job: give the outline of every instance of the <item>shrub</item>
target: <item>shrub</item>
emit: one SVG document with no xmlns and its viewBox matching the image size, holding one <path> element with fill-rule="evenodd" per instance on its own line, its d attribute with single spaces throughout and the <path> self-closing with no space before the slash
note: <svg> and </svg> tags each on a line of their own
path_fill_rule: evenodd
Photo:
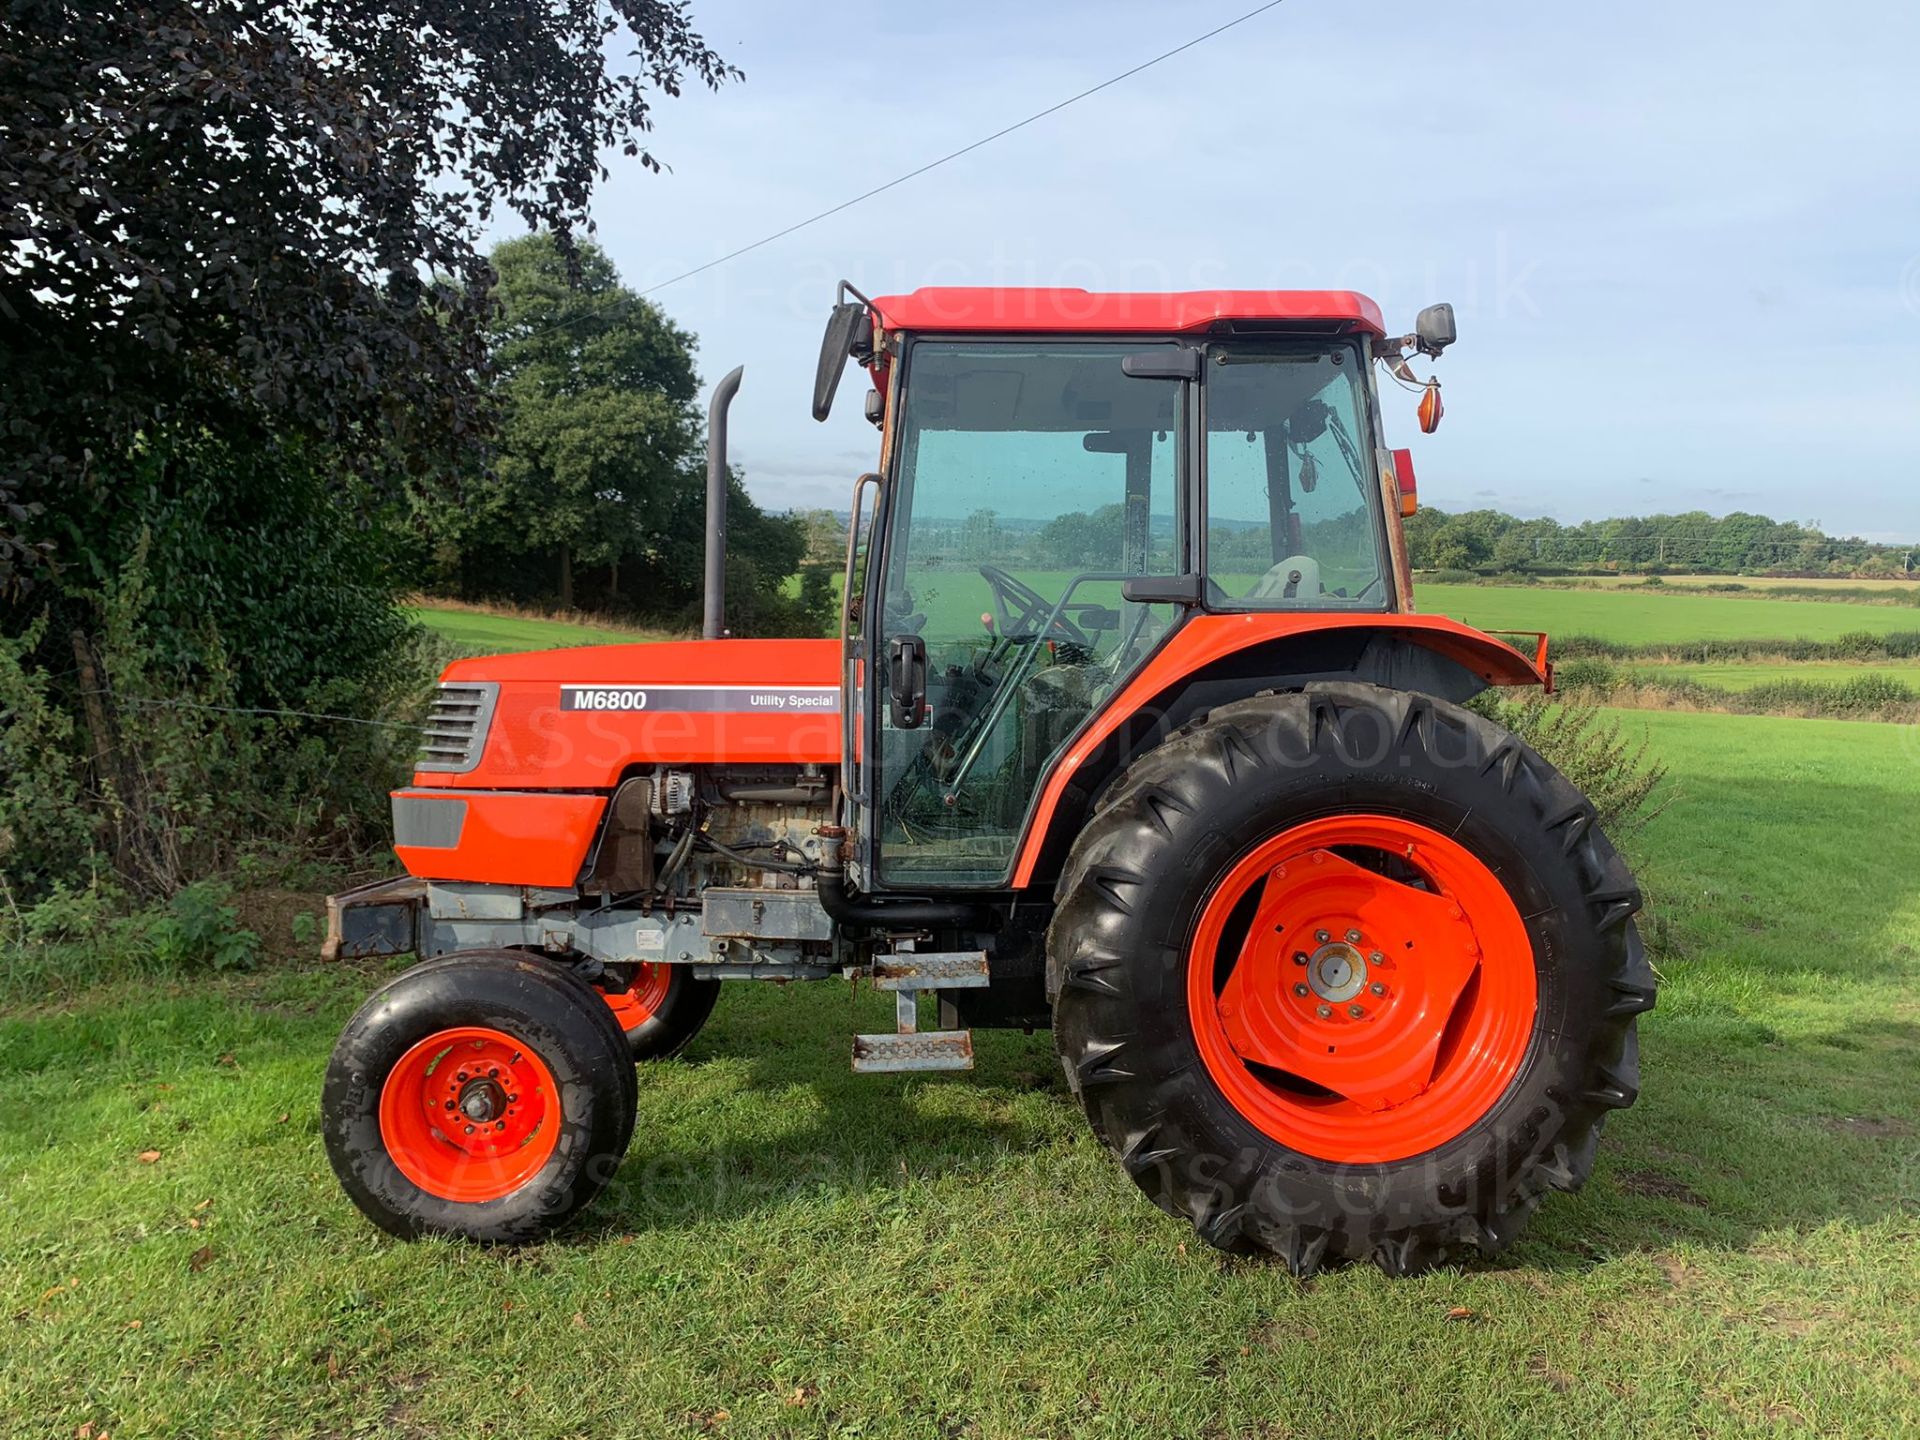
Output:
<svg viewBox="0 0 1920 1440">
<path fill-rule="evenodd" d="M 1650 737 L 1629 735 L 1622 721 L 1608 717 L 1595 704 L 1575 696 L 1553 698 L 1535 690 L 1520 698 L 1508 698 L 1500 690 L 1489 690 L 1473 701 L 1471 706 L 1502 724 L 1533 746 L 1591 800 L 1609 837 L 1617 842 L 1641 830 L 1664 810 L 1667 800 L 1656 795 L 1667 769 L 1652 756 Z"/>
</svg>

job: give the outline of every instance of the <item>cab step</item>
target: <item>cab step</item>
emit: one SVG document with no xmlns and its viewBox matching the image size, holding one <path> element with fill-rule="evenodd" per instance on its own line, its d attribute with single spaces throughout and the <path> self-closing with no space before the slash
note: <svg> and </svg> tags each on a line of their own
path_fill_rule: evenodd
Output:
<svg viewBox="0 0 1920 1440">
<path fill-rule="evenodd" d="M 875 1073 L 970 1070 L 974 1065 L 972 1033 L 967 1030 L 868 1034 L 855 1035 L 853 1043 L 852 1068 L 856 1073 Z"/>
<path fill-rule="evenodd" d="M 895 991 L 986 987 L 991 979 L 985 951 L 944 953 L 896 951 L 876 958 L 873 965 L 874 986 L 878 990 Z"/>
</svg>

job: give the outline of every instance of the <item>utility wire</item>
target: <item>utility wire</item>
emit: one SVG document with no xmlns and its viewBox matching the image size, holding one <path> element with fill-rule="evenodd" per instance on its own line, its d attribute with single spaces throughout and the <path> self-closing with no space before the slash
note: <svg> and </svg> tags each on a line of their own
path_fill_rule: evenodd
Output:
<svg viewBox="0 0 1920 1440">
<path fill-rule="evenodd" d="M 810 226 L 971 153 L 1198 46 L 1282 4 L 1284 0 L 1270 1 L 1106 80 L 834 206 L 638 292 L 644 297 L 718 266 Z"/>
<path fill-rule="evenodd" d="M 631 299 L 642 299 L 807 228 L 980 149 L 1196 47 L 1281 5 L 1286 0 L 1270 0 L 1263 4 L 1101 82 L 970 143 L 837 204 L 651 286 L 632 296 L 620 296 L 602 308 L 584 311 L 526 337 L 529 341 L 593 317 Z"/>
</svg>

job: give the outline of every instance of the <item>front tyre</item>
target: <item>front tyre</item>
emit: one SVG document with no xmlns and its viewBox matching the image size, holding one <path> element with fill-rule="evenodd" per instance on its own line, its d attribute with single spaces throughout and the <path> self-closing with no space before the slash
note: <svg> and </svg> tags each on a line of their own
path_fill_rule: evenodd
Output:
<svg viewBox="0 0 1920 1440">
<path fill-rule="evenodd" d="M 637 1085 L 625 1038 L 599 993 L 572 972 L 546 960 L 513 951 L 458 953 L 414 966 L 377 991 L 348 1023 L 330 1060 L 323 1088 L 322 1131 L 330 1162 L 349 1198 L 377 1226 L 404 1239 L 434 1232 L 489 1242 L 522 1243 L 541 1239 L 594 1198 L 610 1178 L 625 1151 L 635 1120 Z"/>
<path fill-rule="evenodd" d="M 1357 684 L 1323 684 L 1224 706 L 1147 754 L 1122 776 L 1069 855 L 1048 947 L 1057 1049 L 1097 1133 L 1154 1201 L 1224 1250 L 1269 1249 L 1303 1275 L 1328 1260 L 1370 1258 L 1391 1274 L 1417 1273 L 1469 1248 L 1488 1255 L 1513 1241 L 1545 1191 L 1577 1189 L 1589 1172 L 1604 1115 L 1633 1102 L 1638 1084 L 1634 1017 L 1653 1006 L 1654 982 L 1632 922 L 1639 892 L 1585 799 L 1530 747 L 1488 720 L 1431 697 Z"/>
</svg>

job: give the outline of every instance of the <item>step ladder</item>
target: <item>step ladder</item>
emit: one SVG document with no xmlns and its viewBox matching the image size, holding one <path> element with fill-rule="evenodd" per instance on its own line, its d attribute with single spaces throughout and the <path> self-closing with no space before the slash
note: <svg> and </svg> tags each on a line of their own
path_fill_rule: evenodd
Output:
<svg viewBox="0 0 1920 1440">
<path fill-rule="evenodd" d="M 896 1033 L 858 1034 L 853 1039 L 852 1069 L 859 1073 L 969 1070 L 974 1065 L 971 1030 L 920 1032 L 917 1027 L 917 998 L 921 991 L 984 987 L 990 982 L 986 952 L 918 953 L 908 943 L 873 962 L 874 987 L 896 992 Z"/>
</svg>

